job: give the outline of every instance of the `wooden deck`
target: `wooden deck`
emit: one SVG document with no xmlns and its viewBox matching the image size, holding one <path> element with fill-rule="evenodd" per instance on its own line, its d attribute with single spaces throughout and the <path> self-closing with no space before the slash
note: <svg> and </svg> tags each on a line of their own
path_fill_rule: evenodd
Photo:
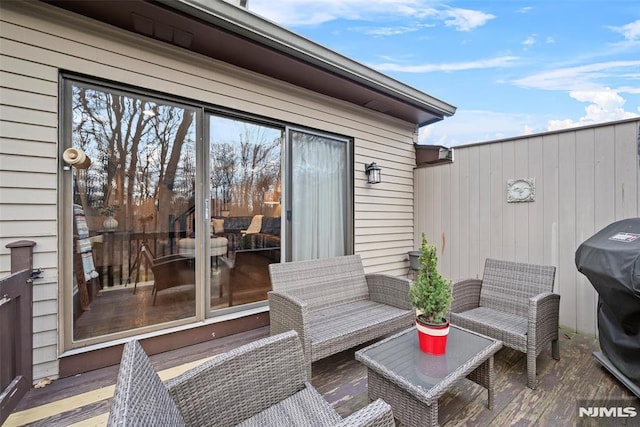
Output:
<svg viewBox="0 0 640 427">
<path fill-rule="evenodd" d="M 597 339 L 561 332 L 561 358 L 558 362 L 551 358 L 550 349 L 538 357 L 538 387 L 535 391 L 526 387 L 526 359 L 523 354 L 507 349 L 500 350 L 496 356 L 495 365 L 497 378 L 494 410 L 486 409 L 487 391 L 467 380 L 460 381 L 440 402 L 440 422 L 445 426 L 471 425 L 482 426 L 534 425 L 541 426 L 608 425 L 640 425 L 640 401 L 601 366 L 591 354 L 598 349 Z M 35 426 L 105 426 L 118 367 L 114 366 L 55 381 L 43 388 L 31 390 L 6 422 L 6 426 L 30 425 Z M 359 347 L 314 363 L 312 383 L 344 417 L 368 403 L 366 369 L 354 359 L 354 353 Z M 269 334 L 266 327 L 153 356 L 152 361 L 163 379 L 176 375 L 212 356 Z M 638 414 L 634 419 L 616 418 L 611 424 L 604 424 L 605 419 L 587 419 L 578 417 L 578 406 L 581 400 L 600 400 L 602 405 L 635 407 Z"/>
</svg>

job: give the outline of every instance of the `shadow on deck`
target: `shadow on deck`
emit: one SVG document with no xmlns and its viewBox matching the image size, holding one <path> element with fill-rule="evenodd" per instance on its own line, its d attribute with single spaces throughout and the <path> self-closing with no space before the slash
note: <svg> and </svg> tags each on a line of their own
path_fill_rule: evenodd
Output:
<svg viewBox="0 0 640 427">
<path fill-rule="evenodd" d="M 523 354 L 504 348 L 497 353 L 495 361 L 496 377 L 494 410 L 486 409 L 486 390 L 467 380 L 462 380 L 440 400 L 440 421 L 443 426 L 466 425 L 489 426 L 526 425 L 553 426 L 595 425 L 638 425 L 640 417 L 640 401 L 597 362 L 591 353 L 600 348 L 596 339 L 561 331 L 561 358 L 558 362 L 551 358 L 550 349 L 538 357 L 538 387 L 535 391 L 526 387 L 526 358 Z M 114 366 L 59 380 L 43 388 L 30 390 L 7 421 L 6 426 L 30 425 L 35 426 L 94 426 L 105 425 L 118 368 Z M 360 346 L 314 363 L 312 383 L 343 417 L 368 404 L 366 368 L 354 359 L 354 353 Z M 153 356 L 151 360 L 163 379 L 176 375 L 206 358 L 268 335 L 268 327 L 262 328 Z M 587 419 L 578 417 L 578 406 L 594 399 L 606 406 L 636 407 L 637 417 L 609 419 Z"/>
</svg>

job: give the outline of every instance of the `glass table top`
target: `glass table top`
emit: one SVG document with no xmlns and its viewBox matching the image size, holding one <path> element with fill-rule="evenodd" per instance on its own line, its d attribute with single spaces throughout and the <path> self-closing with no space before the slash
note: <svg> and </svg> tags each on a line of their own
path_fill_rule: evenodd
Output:
<svg viewBox="0 0 640 427">
<path fill-rule="evenodd" d="M 501 343 L 489 338 L 455 327 L 451 325 L 447 343 L 446 353 L 442 355 L 432 355 L 422 352 L 419 347 L 418 334 L 415 327 L 399 334 L 379 342 L 357 352 L 357 359 L 370 368 L 375 365 L 412 384 L 427 390 L 433 387 L 449 375 L 457 371 L 477 356 L 481 354 L 488 356 L 494 353 L 501 347 Z"/>
</svg>

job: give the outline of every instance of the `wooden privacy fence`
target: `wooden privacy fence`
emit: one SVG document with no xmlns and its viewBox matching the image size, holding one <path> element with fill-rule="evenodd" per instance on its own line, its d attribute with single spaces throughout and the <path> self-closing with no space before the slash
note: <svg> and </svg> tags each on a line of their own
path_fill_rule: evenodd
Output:
<svg viewBox="0 0 640 427">
<path fill-rule="evenodd" d="M 0 425 L 2 425 L 19 401 L 30 388 L 32 384 L 32 309 L 33 296 L 31 275 L 33 263 L 33 248 L 36 242 L 28 241 L 16 241 L 5 246 L 11 249 L 11 275 L 4 279 L 0 280 Z"/>
</svg>

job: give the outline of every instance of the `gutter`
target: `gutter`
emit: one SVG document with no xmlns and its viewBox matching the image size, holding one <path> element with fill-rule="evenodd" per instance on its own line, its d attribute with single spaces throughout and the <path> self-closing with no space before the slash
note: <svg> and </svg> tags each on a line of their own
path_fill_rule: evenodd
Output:
<svg viewBox="0 0 640 427">
<path fill-rule="evenodd" d="M 419 168 L 436 165 L 453 163 L 454 159 L 454 150 L 455 149 L 439 145 L 428 145 L 414 144 L 416 156 L 416 167 Z"/>
</svg>

